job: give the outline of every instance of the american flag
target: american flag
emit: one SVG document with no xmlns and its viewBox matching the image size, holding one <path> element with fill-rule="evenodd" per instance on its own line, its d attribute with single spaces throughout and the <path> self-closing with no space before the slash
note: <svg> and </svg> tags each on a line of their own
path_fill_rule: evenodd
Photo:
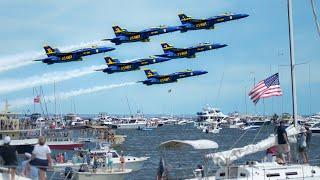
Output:
<svg viewBox="0 0 320 180">
<path fill-rule="evenodd" d="M 34 99 L 34 103 L 40 103 L 40 96 L 36 96 Z"/>
<path fill-rule="evenodd" d="M 260 81 L 249 93 L 249 95 L 252 101 L 256 104 L 259 100 L 261 98 L 267 98 L 273 96 L 280 96 L 282 95 L 282 91 L 280 85 L 279 78 L 279 74 L 277 73 L 269 77 L 264 80 Z"/>
</svg>

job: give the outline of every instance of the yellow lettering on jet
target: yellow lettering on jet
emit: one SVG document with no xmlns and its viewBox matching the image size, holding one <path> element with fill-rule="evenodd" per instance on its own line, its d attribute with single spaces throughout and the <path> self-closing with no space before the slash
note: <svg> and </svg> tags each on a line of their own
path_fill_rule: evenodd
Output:
<svg viewBox="0 0 320 180">
<path fill-rule="evenodd" d="M 207 25 L 207 23 L 205 22 L 201 22 L 203 23 L 198 23 L 197 22 L 196 27 L 203 27 Z"/>
<path fill-rule="evenodd" d="M 206 48 L 203 47 L 199 47 L 201 48 L 197 48 L 197 51 L 202 51 Z"/>
<path fill-rule="evenodd" d="M 132 36 L 131 35 L 130 40 L 136 40 L 141 38 L 140 34 Z"/>
<path fill-rule="evenodd" d="M 132 68 L 132 65 L 123 65 L 125 66 L 121 66 L 120 69 L 123 70 L 128 70 Z"/>
<path fill-rule="evenodd" d="M 148 61 L 141 61 L 141 64 L 144 65 L 148 64 Z"/>
<path fill-rule="evenodd" d="M 69 60 L 73 58 L 73 56 L 71 55 L 65 55 L 67 56 L 63 56 L 62 55 L 61 60 Z"/>
<path fill-rule="evenodd" d="M 161 78 L 160 81 L 161 83 L 170 81 L 170 77 L 163 77 L 165 78 Z"/>
<path fill-rule="evenodd" d="M 222 18 L 217 19 L 218 22 L 224 21 L 226 19 Z"/>
<path fill-rule="evenodd" d="M 88 55 L 92 53 L 89 51 L 87 51 L 82 53 L 85 55 Z"/>
<path fill-rule="evenodd" d="M 181 51 L 183 52 L 178 52 L 177 55 L 180 56 L 185 56 L 189 53 L 186 51 Z"/>
</svg>

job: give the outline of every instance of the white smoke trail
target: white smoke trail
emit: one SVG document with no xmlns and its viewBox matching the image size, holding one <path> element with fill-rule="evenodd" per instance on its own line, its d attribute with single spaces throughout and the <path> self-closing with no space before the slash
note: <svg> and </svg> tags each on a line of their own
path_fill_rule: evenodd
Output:
<svg viewBox="0 0 320 180">
<path fill-rule="evenodd" d="M 8 79 L 0 80 L 0 84 L 8 84 L 8 86 L 0 86 L 0 94 L 2 93 L 6 93 L 23 89 L 28 88 L 29 88 L 41 85 L 48 84 L 55 82 L 60 82 L 66 80 L 68 80 L 74 78 L 79 77 L 90 74 L 96 72 L 93 70 L 105 68 L 107 66 L 105 65 L 101 65 L 99 66 L 93 66 L 72 70 L 68 71 L 54 72 L 46 73 L 42 75 L 38 76 L 34 76 L 26 78 L 20 79 Z"/>
<path fill-rule="evenodd" d="M 0 57 L 0 72 L 5 71 L 6 71 L 24 66 L 35 63 L 36 62 L 32 60 L 43 58 L 46 56 L 44 51 L 39 52 L 33 51 L 29 52 L 27 52 L 14 55 Z M 80 43 L 75 45 L 71 45 L 63 47 L 57 47 L 61 50 L 64 51 L 68 51 L 80 48 L 89 47 L 95 45 L 106 45 L 106 43 L 110 44 L 111 43 L 100 41 L 91 41 L 93 42 Z"/>
<path fill-rule="evenodd" d="M 64 99 L 68 99 L 68 98 L 82 95 L 89 94 L 97 92 L 111 89 L 128 86 L 136 84 L 136 82 L 127 82 L 119 84 L 115 84 L 100 86 L 96 86 L 91 88 L 75 90 L 68 92 L 61 93 L 55 96 L 60 97 L 58 98 L 62 100 Z M 11 101 L 10 102 L 10 107 L 11 107 L 15 108 L 33 104 L 33 97 L 29 97 L 29 98 L 18 99 Z M 47 102 L 54 101 L 54 97 L 52 94 L 51 96 L 47 96 L 43 97 L 42 98 L 41 100 L 45 99 Z"/>
</svg>

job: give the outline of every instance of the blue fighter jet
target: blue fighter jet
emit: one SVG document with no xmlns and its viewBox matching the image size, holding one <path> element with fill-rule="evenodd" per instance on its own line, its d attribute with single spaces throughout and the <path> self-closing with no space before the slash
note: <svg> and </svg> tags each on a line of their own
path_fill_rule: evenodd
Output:
<svg viewBox="0 0 320 180">
<path fill-rule="evenodd" d="M 48 57 L 43 59 L 33 60 L 36 61 L 41 61 L 49 65 L 56 63 L 62 63 L 74 61 L 81 61 L 83 60 L 82 57 L 85 56 L 101 53 L 102 53 L 114 50 L 116 48 L 110 47 L 106 47 L 102 46 L 100 47 L 84 48 L 72 51 L 66 52 L 59 52 L 61 51 L 57 48 L 53 49 L 52 47 L 48 46 L 44 46 L 45 51 Z"/>
<path fill-rule="evenodd" d="M 151 85 L 158 84 L 162 84 L 176 82 L 181 78 L 185 78 L 193 76 L 197 76 L 202 75 L 208 73 L 207 71 L 196 71 L 188 70 L 180 72 L 176 72 L 171 74 L 164 75 L 160 75 L 156 72 L 149 69 L 145 69 L 144 71 L 147 77 L 147 80 L 141 81 L 137 81 L 149 86 Z"/>
<path fill-rule="evenodd" d="M 178 15 L 180 20 L 182 24 L 180 27 L 181 27 L 181 32 L 186 32 L 189 30 L 209 29 L 214 29 L 215 25 L 215 24 L 229 21 L 236 20 L 250 16 L 246 14 L 233 14 L 227 13 L 225 14 L 208 18 L 204 19 L 194 19 L 184 14 L 180 14 Z"/>
<path fill-rule="evenodd" d="M 172 58 L 170 59 L 179 58 L 194 58 L 196 57 L 196 53 L 215 49 L 222 48 L 227 46 L 226 44 L 222 44 L 206 43 L 201 43 L 195 46 L 190 47 L 186 48 L 176 48 L 173 46 L 167 43 L 161 43 L 162 48 L 164 52 L 164 54 L 158 55 L 155 56 L 163 57 Z"/>
<path fill-rule="evenodd" d="M 117 59 L 113 59 L 110 57 L 106 57 L 104 58 L 108 66 L 107 68 L 102 69 L 98 69 L 95 71 L 102 71 L 109 74 L 117 72 L 124 72 L 128 71 L 139 70 L 141 66 L 164 62 L 172 59 L 168 58 L 160 57 L 153 57 L 137 59 L 129 62 L 122 62 L 122 63 Z"/>
<path fill-rule="evenodd" d="M 123 29 L 118 26 L 114 26 L 112 27 L 116 36 L 115 38 L 109 39 L 103 39 L 103 41 L 110 41 L 115 44 L 118 45 L 123 44 L 121 43 L 135 42 L 139 41 L 144 42 L 148 42 L 150 41 L 149 37 L 161 34 L 168 33 L 176 31 L 181 30 L 181 27 L 179 26 L 162 26 L 150 28 L 141 31 L 135 32 L 130 32 L 125 29 Z"/>
</svg>

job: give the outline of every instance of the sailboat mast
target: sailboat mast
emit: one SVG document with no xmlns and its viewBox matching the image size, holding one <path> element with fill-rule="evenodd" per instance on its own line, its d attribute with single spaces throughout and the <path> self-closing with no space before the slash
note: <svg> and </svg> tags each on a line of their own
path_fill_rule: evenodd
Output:
<svg viewBox="0 0 320 180">
<path fill-rule="evenodd" d="M 294 44 L 294 40 L 293 35 L 294 37 L 293 30 L 293 26 L 292 7 L 292 0 L 288 0 L 287 2 L 288 10 L 288 16 L 289 34 L 289 39 L 290 47 L 289 45 L 290 52 L 291 78 L 292 99 L 293 116 L 294 120 L 294 125 L 297 126 L 297 103 L 296 92 L 296 88 L 295 69 L 295 63 Z"/>
</svg>

